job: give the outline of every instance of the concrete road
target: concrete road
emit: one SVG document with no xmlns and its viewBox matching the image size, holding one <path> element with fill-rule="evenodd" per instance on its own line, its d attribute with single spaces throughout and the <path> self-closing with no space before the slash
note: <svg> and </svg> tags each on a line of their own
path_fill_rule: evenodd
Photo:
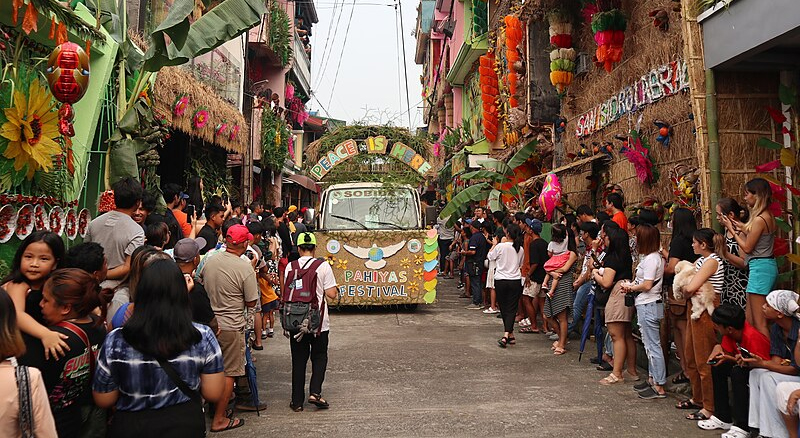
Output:
<svg viewBox="0 0 800 438">
<path fill-rule="evenodd" d="M 517 334 L 517 345 L 503 350 L 496 343 L 502 332 L 501 320 L 464 307 L 468 300 L 458 298 L 453 280 L 440 281 L 439 302 L 414 311 L 360 310 L 333 311 L 328 370 L 322 395 L 331 403 L 331 409 L 323 411 L 307 404 L 305 412 L 295 413 L 288 408 L 290 396 L 290 359 L 288 339 L 277 335 L 266 342 L 264 351 L 255 352 L 260 383 L 259 390 L 268 407 L 260 416 L 250 413 L 237 413 L 247 421 L 244 427 L 218 435 L 232 437 L 338 437 L 413 436 L 461 437 L 472 436 L 603 437 L 718 437 L 719 433 L 701 431 L 694 422 L 683 419 L 685 412 L 674 409 L 677 396 L 651 401 L 638 400 L 630 382 L 605 388 L 597 382 L 607 374 L 595 370 L 586 356 L 578 363 L 578 341 L 572 341 L 565 356 L 552 356 L 550 343 L 543 335 Z"/>
</svg>

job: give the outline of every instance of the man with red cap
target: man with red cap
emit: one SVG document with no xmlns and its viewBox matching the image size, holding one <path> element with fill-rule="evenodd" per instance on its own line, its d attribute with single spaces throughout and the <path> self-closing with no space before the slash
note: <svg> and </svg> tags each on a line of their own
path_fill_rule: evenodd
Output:
<svg viewBox="0 0 800 438">
<path fill-rule="evenodd" d="M 233 225 L 227 230 L 225 251 L 207 259 L 199 277 L 207 290 L 219 327 L 218 341 L 222 350 L 225 379 L 225 391 L 221 400 L 229 400 L 233 390 L 235 378 L 245 376 L 245 338 L 244 331 L 246 323 L 244 313 L 245 307 L 255 306 L 260 294 L 253 265 L 241 258 L 253 236 L 245 225 Z M 227 418 L 226 413 L 227 403 L 221 401 L 216 407 L 210 431 L 215 432 L 239 427 L 244 424 L 244 420 L 237 418 Z"/>
</svg>

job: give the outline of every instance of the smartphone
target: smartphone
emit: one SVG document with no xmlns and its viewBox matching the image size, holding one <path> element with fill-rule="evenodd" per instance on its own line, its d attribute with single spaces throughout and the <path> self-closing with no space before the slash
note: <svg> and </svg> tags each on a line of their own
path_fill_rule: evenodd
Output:
<svg viewBox="0 0 800 438">
<path fill-rule="evenodd" d="M 194 216 L 195 210 L 195 206 L 191 204 L 190 204 L 186 206 L 185 211 L 187 215 L 187 221 L 191 221 L 192 217 Z"/>
<path fill-rule="evenodd" d="M 739 349 L 740 353 L 743 358 L 753 358 L 753 356 L 751 352 L 745 348 L 743 347 L 739 347 Z"/>
<path fill-rule="evenodd" d="M 712 365 L 712 366 L 717 364 L 718 362 L 719 364 L 719 359 L 715 359 L 717 358 L 713 359 L 712 359 L 707 362 L 708 365 Z"/>
<path fill-rule="evenodd" d="M 595 267 L 598 268 L 603 265 L 602 264 L 602 263 L 594 252 L 592 252 L 591 255 L 592 259 L 593 259 Z"/>
</svg>

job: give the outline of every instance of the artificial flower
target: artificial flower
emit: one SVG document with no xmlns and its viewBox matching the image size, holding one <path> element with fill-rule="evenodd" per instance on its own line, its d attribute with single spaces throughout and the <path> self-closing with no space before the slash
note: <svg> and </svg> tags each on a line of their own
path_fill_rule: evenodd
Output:
<svg viewBox="0 0 800 438">
<path fill-rule="evenodd" d="M 189 100 L 188 95 L 181 95 L 176 101 L 173 108 L 173 112 L 175 116 L 183 116 L 188 106 Z"/>
<path fill-rule="evenodd" d="M 218 124 L 215 129 L 215 136 L 222 136 L 228 128 L 228 124 L 225 122 L 221 122 L 223 123 Z"/>
<path fill-rule="evenodd" d="M 194 113 L 192 121 L 194 128 L 201 129 L 208 123 L 209 119 L 209 114 L 207 110 L 203 109 L 199 109 Z"/>
<path fill-rule="evenodd" d="M 234 141 L 236 138 L 240 129 L 241 128 L 237 125 L 235 125 L 231 130 L 229 134 L 229 141 Z"/>
<path fill-rule="evenodd" d="M 4 109 L 4 113 L 7 120 L 0 128 L 0 136 L 9 140 L 6 149 L 3 154 L 6 158 L 14 160 L 14 168 L 18 172 L 27 165 L 27 178 L 31 179 L 36 171 L 40 169 L 48 173 L 53 166 L 53 157 L 61 152 L 61 147 L 54 139 L 59 136 L 58 119 L 58 113 L 55 109 L 55 103 L 51 94 L 48 89 L 40 85 L 37 77 L 32 81 L 29 87 L 27 97 L 23 92 L 18 90 L 14 92 L 14 107 Z"/>
</svg>

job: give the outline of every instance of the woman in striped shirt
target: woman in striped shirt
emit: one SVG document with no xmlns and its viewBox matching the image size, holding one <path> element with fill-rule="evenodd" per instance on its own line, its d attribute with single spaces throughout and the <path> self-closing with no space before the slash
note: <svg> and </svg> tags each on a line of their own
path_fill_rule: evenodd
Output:
<svg viewBox="0 0 800 438">
<path fill-rule="evenodd" d="M 686 372 L 690 380 L 692 389 L 692 398 L 680 403 L 677 407 L 684 409 L 700 409 L 687 416 L 688 420 L 707 420 L 714 414 L 713 382 L 710 366 L 707 361 L 716 343 L 716 336 L 711 316 L 704 311 L 698 319 L 688 318 L 685 342 Z M 695 294 L 707 280 L 713 287 L 715 292 L 715 306 L 718 306 L 724 283 L 724 267 L 720 255 L 724 247 L 724 237 L 709 228 L 698 229 L 694 234 L 692 246 L 694 251 L 699 257 L 695 263 L 695 274 L 690 283 L 682 289 L 684 294 L 689 299 Z M 687 314 L 692 315 L 692 302 L 687 300 Z"/>
</svg>

